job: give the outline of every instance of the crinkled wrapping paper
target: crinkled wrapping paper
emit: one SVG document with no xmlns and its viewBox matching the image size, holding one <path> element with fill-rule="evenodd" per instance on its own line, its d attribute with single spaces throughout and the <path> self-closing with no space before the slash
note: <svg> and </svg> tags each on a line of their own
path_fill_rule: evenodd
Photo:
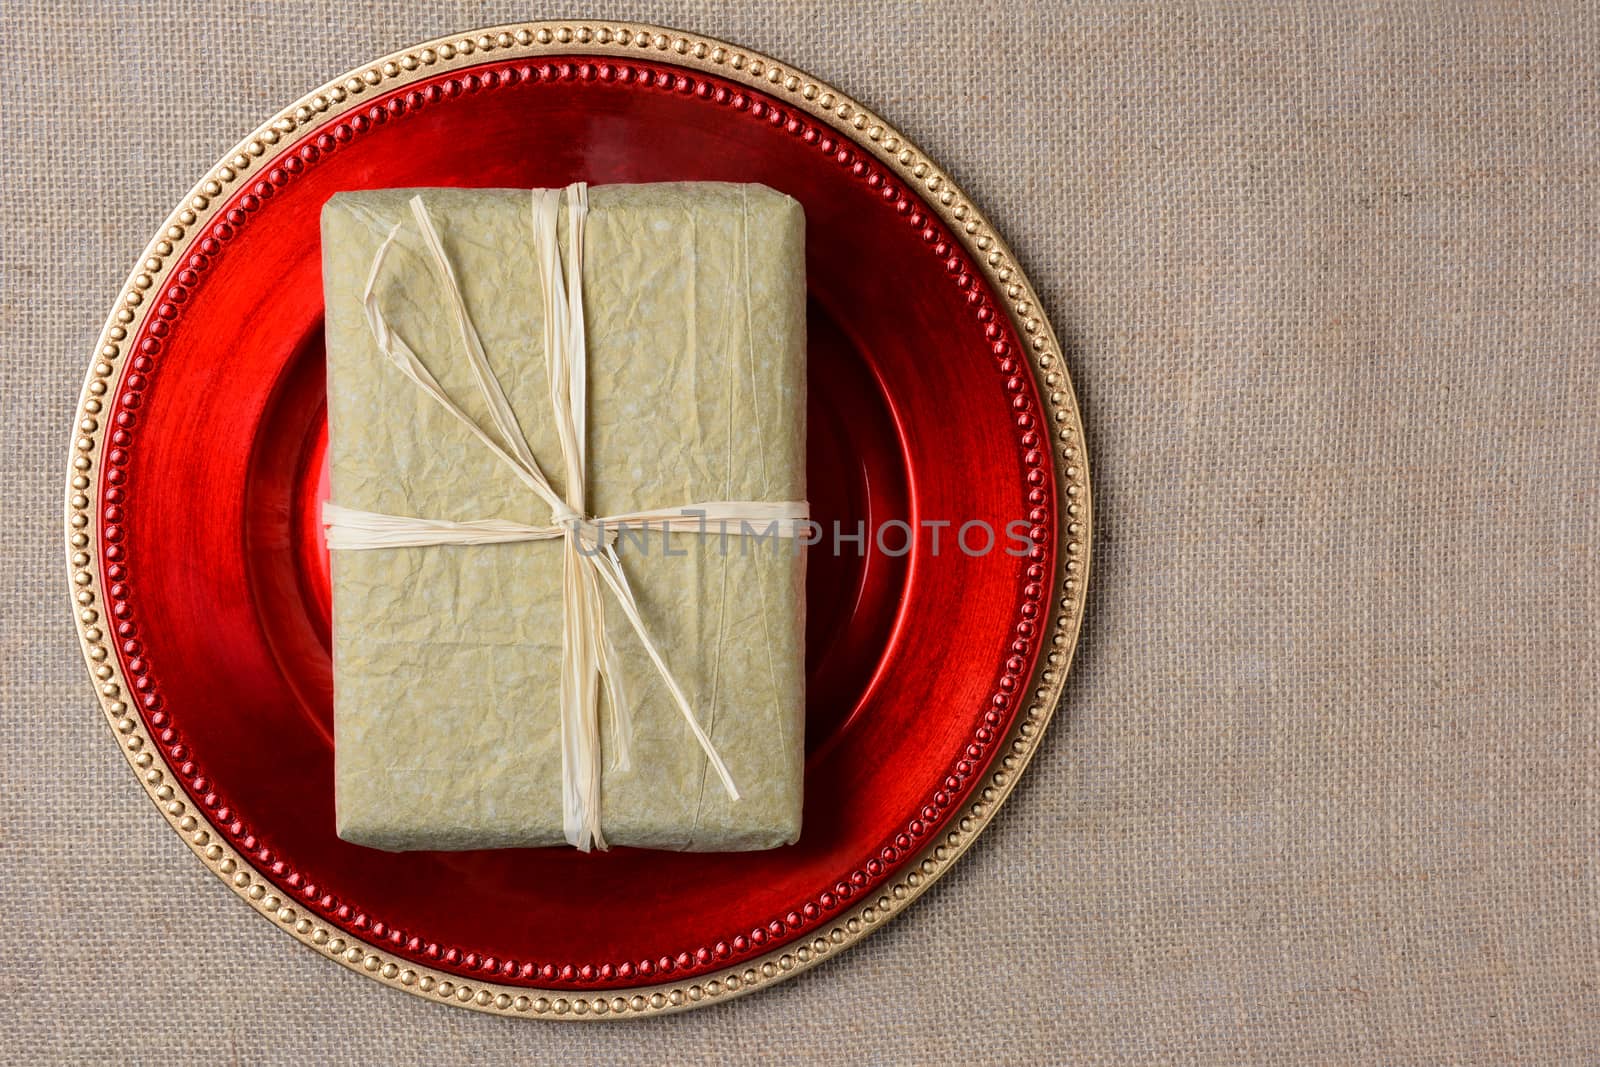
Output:
<svg viewBox="0 0 1600 1067">
<path fill-rule="evenodd" d="M 688 183 L 591 188 L 583 278 L 588 338 L 588 512 L 605 515 L 712 500 L 805 500 L 804 217 L 797 202 L 762 186 Z M 337 551 L 332 562 L 338 833 L 347 840 L 393 851 L 562 844 L 559 690 L 563 552 L 558 542 Z M 635 728 L 631 769 L 619 771 L 607 751 L 602 788 L 602 826 L 611 845 L 711 851 L 771 848 L 798 837 L 802 795 L 804 558 L 793 541 L 655 531 L 643 549 L 624 539 L 621 559 L 649 629 L 743 793 L 736 803 L 727 796 L 634 634 L 607 593 L 607 624 L 622 657 Z M 396 222 L 406 221 L 377 289 L 386 316 L 455 400 L 484 427 L 494 431 L 406 204 L 416 189 L 337 194 L 322 213 L 332 499 L 346 507 L 430 518 L 549 522 L 548 509 L 477 441 L 383 358 L 362 315 L 361 291 L 377 248 Z M 545 369 L 529 194 L 524 190 L 422 190 L 487 351 L 538 462 L 558 492 L 565 488 Z M 611 709 L 601 700 L 601 738 L 609 748 Z"/>
</svg>

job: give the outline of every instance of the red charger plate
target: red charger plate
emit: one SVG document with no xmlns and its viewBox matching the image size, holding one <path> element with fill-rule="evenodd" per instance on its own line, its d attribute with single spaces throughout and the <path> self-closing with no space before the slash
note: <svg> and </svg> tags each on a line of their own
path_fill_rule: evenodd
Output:
<svg viewBox="0 0 1600 1067">
<path fill-rule="evenodd" d="M 708 1003 L 776 981 L 848 946 L 904 907 L 946 869 L 988 822 L 1030 757 L 1059 697 L 1080 627 L 1091 518 L 1081 425 L 1059 346 L 1015 260 L 978 210 L 931 160 L 869 110 L 794 68 L 729 44 L 652 26 L 542 23 L 497 28 L 421 45 L 342 76 L 275 117 L 224 158 L 171 217 L 128 282 L 102 337 L 79 404 L 67 494 L 67 531 L 74 618 L 106 714 L 141 782 L 187 845 L 257 910 L 318 952 L 413 994 L 494 1013 L 571 1018 L 657 1013 Z M 808 460 L 813 511 L 829 534 L 809 558 L 806 806 L 801 842 L 772 852 L 706 855 L 622 849 L 590 856 L 563 849 L 387 854 L 344 843 L 334 835 L 327 559 L 316 517 L 328 489 L 318 210 L 337 190 L 381 186 L 555 187 L 580 179 L 593 183 L 676 180 L 759 181 L 797 197 L 807 210 L 810 389 Z M 833 540 L 834 523 L 846 535 L 865 525 L 865 550 Z"/>
</svg>

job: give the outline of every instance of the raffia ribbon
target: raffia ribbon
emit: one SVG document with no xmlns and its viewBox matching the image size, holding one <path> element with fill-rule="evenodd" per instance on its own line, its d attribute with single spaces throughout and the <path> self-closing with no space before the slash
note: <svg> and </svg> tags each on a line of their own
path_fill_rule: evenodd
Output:
<svg viewBox="0 0 1600 1067">
<path fill-rule="evenodd" d="M 615 531 L 628 526 L 704 532 L 708 523 L 763 524 L 761 534 L 791 537 L 809 514 L 807 502 L 717 501 L 585 519 L 586 353 L 582 283 L 587 185 L 578 182 L 566 188 L 568 270 L 564 279 L 557 226 L 563 189 L 532 191 L 533 231 L 543 304 L 543 336 L 553 412 L 565 470 L 566 498 L 556 493 L 538 465 L 485 354 L 447 254 L 419 195 L 409 200 L 412 213 L 440 279 L 477 383 L 500 439 L 496 440 L 454 402 L 383 316 L 375 290 L 385 260 L 404 223 L 395 224 L 375 255 L 363 293 L 364 313 L 378 348 L 405 376 L 455 418 L 551 509 L 551 524 L 540 527 L 493 519 L 457 521 L 373 513 L 326 503 L 322 511 L 329 549 L 339 551 L 441 545 L 473 545 L 562 539 L 564 544 L 562 658 L 560 685 L 563 827 L 566 840 L 581 850 L 607 847 L 600 824 L 600 753 L 599 694 L 602 685 L 613 710 L 613 740 L 618 769 L 630 767 L 632 717 L 622 689 L 619 656 L 605 625 L 601 588 L 609 590 L 655 666 L 689 728 L 732 800 L 740 799 L 738 788 L 647 630 L 615 549 Z"/>
</svg>

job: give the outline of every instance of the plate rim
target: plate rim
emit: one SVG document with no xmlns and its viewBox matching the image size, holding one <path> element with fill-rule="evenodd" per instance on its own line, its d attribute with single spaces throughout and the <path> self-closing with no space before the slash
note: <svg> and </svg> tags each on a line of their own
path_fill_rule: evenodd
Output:
<svg viewBox="0 0 1600 1067">
<path fill-rule="evenodd" d="M 903 910 L 946 872 L 986 828 L 1033 757 L 1062 696 L 1081 632 L 1094 526 L 1087 453 L 1079 407 L 1062 348 L 1021 265 L 986 217 L 939 165 L 888 122 L 836 88 L 766 54 L 701 34 L 637 22 L 555 20 L 511 23 L 436 38 L 388 54 L 333 78 L 277 113 L 223 155 L 172 212 L 133 268 L 102 331 L 76 407 L 66 482 L 64 523 L 69 592 L 77 637 L 108 725 L 150 800 L 199 860 L 257 912 L 307 947 L 353 971 L 431 1001 L 499 1015 L 577 1020 L 668 1014 L 728 999 L 782 981 L 854 945 Z M 150 311 L 145 296 L 162 285 L 191 243 L 252 172 L 284 152 L 300 133 L 362 106 L 364 96 L 496 59 L 634 55 L 755 88 L 827 125 L 874 158 L 919 195 L 961 244 L 1016 329 L 1047 420 L 1055 484 L 1057 541 L 1046 631 L 1022 704 L 984 777 L 940 834 L 921 848 L 873 898 L 843 909 L 805 940 L 691 979 L 623 989 L 582 991 L 499 984 L 430 969 L 298 911 L 172 783 L 175 776 L 141 716 L 123 700 L 127 683 L 99 612 L 102 557 L 95 496 L 110 435 L 103 424 L 127 371 L 127 348 Z"/>
</svg>

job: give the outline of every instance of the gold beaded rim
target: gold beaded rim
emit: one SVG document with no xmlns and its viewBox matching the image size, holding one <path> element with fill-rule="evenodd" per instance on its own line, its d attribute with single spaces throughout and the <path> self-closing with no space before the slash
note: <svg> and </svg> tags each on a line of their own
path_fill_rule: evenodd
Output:
<svg viewBox="0 0 1600 1067">
<path fill-rule="evenodd" d="M 633 23 L 542 22 L 503 26 L 437 39 L 357 68 L 310 93 L 243 140 L 197 184 L 144 252 L 103 330 L 77 406 L 64 511 L 71 598 L 81 646 L 108 722 L 150 798 L 195 854 L 254 909 L 312 949 L 355 971 L 424 998 L 493 1014 L 564 1019 L 595 1019 L 670 1013 L 738 996 L 798 973 L 856 943 L 909 905 L 950 867 L 987 825 L 1032 757 L 1062 693 L 1081 628 L 1093 524 L 1082 423 L 1059 343 L 1031 286 L 1003 240 L 943 170 L 880 117 L 832 87 L 760 53 L 703 36 Z M 1016 717 L 988 772 L 959 815 L 871 898 L 845 910 L 806 940 L 699 978 L 622 991 L 545 990 L 480 981 L 420 966 L 327 925 L 286 899 L 186 799 L 142 719 L 126 700 L 127 688 L 99 608 L 101 547 L 94 517 L 97 478 L 107 446 L 102 417 L 126 370 L 126 349 L 150 310 L 145 300 L 246 175 L 283 155 L 296 133 L 360 106 L 361 97 L 481 62 L 484 53 L 503 58 L 576 56 L 646 56 L 758 89 L 834 128 L 883 163 L 936 212 L 975 262 L 1017 329 L 1045 411 L 1052 447 L 1061 533 L 1046 644 L 1026 690 L 1027 702 Z"/>
</svg>

